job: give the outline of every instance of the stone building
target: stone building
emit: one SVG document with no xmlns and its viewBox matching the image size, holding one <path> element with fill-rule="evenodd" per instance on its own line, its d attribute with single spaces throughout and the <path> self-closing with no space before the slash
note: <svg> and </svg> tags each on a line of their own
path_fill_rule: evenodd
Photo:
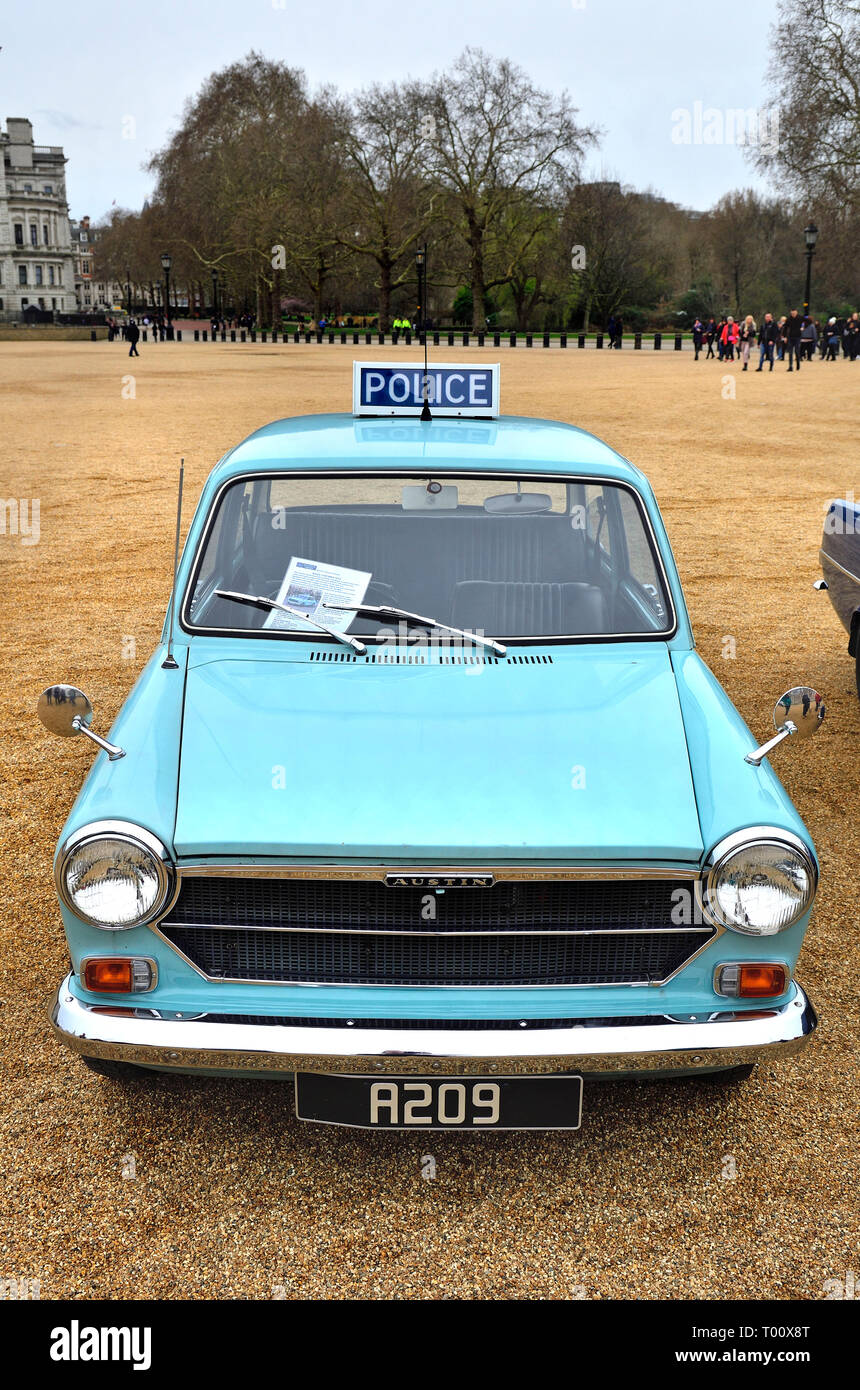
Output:
<svg viewBox="0 0 860 1390">
<path fill-rule="evenodd" d="M 78 310 L 85 314 L 112 314 L 124 310 L 126 290 L 114 281 L 99 280 L 95 278 L 94 253 L 99 234 L 99 228 L 93 228 L 89 216 L 84 216 L 79 222 L 71 221 L 70 226 L 71 242 L 74 259 L 74 284 Z"/>
<path fill-rule="evenodd" d="M 8 117 L 5 130 L 0 132 L 0 319 L 10 321 L 76 312 L 75 270 L 66 197 L 65 158 L 61 147 L 34 145 L 32 124 L 28 119 Z"/>
</svg>

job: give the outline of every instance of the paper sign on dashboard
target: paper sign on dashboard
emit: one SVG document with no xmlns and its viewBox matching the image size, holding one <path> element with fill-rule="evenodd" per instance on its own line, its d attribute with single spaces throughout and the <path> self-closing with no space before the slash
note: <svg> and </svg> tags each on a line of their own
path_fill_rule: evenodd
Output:
<svg viewBox="0 0 860 1390">
<path fill-rule="evenodd" d="M 356 615 L 355 606 L 340 610 L 323 606 L 329 604 L 357 605 L 362 604 L 372 573 L 322 563 L 299 557 L 292 557 L 276 598 L 277 602 L 298 610 L 340 632 L 346 631 Z M 313 628 L 288 614 L 273 609 L 265 620 L 264 626 L 270 628 L 311 632 Z"/>
</svg>

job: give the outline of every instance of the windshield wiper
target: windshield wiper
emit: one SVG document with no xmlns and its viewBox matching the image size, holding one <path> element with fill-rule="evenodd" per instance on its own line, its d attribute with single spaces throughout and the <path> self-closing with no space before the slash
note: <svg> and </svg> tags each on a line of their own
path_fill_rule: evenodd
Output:
<svg viewBox="0 0 860 1390">
<path fill-rule="evenodd" d="M 323 603 L 323 607 L 345 611 L 353 611 L 360 616 L 401 618 L 408 623 L 446 631 L 462 637 L 468 641 L 491 648 L 498 656 L 506 656 L 506 647 L 494 639 L 489 639 L 436 620 L 388 605 L 340 605 Z"/>
<path fill-rule="evenodd" d="M 238 602 L 270 610 L 282 611 L 300 620 L 350 646 L 359 654 L 366 654 L 367 647 L 356 638 L 350 636 L 309 616 L 301 610 L 280 603 L 262 596 L 257 596 L 230 591 L 214 590 L 218 596 Z"/>
</svg>

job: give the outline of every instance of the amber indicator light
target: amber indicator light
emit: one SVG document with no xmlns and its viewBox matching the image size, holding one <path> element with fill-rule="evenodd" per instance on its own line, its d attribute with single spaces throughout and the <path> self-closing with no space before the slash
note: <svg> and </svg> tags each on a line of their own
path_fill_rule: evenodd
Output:
<svg viewBox="0 0 860 1390">
<path fill-rule="evenodd" d="M 84 968 L 84 986 L 92 992 L 132 992 L 134 987 L 133 970 L 133 961 L 129 958 L 94 958 L 87 961 Z"/>
<path fill-rule="evenodd" d="M 741 964 L 739 970 L 738 997 L 755 998 L 781 995 L 786 989 L 786 970 L 782 964 Z"/>
</svg>

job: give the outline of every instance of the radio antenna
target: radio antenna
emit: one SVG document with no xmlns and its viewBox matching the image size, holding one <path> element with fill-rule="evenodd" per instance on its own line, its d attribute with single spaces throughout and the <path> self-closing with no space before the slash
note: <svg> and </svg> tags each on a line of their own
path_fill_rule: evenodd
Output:
<svg viewBox="0 0 860 1390">
<path fill-rule="evenodd" d="M 427 265 L 427 245 L 425 241 L 423 253 L 419 253 L 418 260 L 420 274 L 419 295 L 420 299 L 419 310 L 421 317 L 421 329 L 423 337 L 424 353 L 423 396 L 423 406 L 420 418 L 424 422 L 432 420 L 429 404 L 428 342 L 426 305 Z"/>
<path fill-rule="evenodd" d="M 184 457 L 180 464 L 175 541 L 173 576 L 173 586 L 170 597 L 168 623 L 168 645 L 166 658 L 162 664 L 162 669 L 178 670 L 178 664 L 172 653 L 174 612 L 179 552 L 184 470 Z"/>
</svg>

